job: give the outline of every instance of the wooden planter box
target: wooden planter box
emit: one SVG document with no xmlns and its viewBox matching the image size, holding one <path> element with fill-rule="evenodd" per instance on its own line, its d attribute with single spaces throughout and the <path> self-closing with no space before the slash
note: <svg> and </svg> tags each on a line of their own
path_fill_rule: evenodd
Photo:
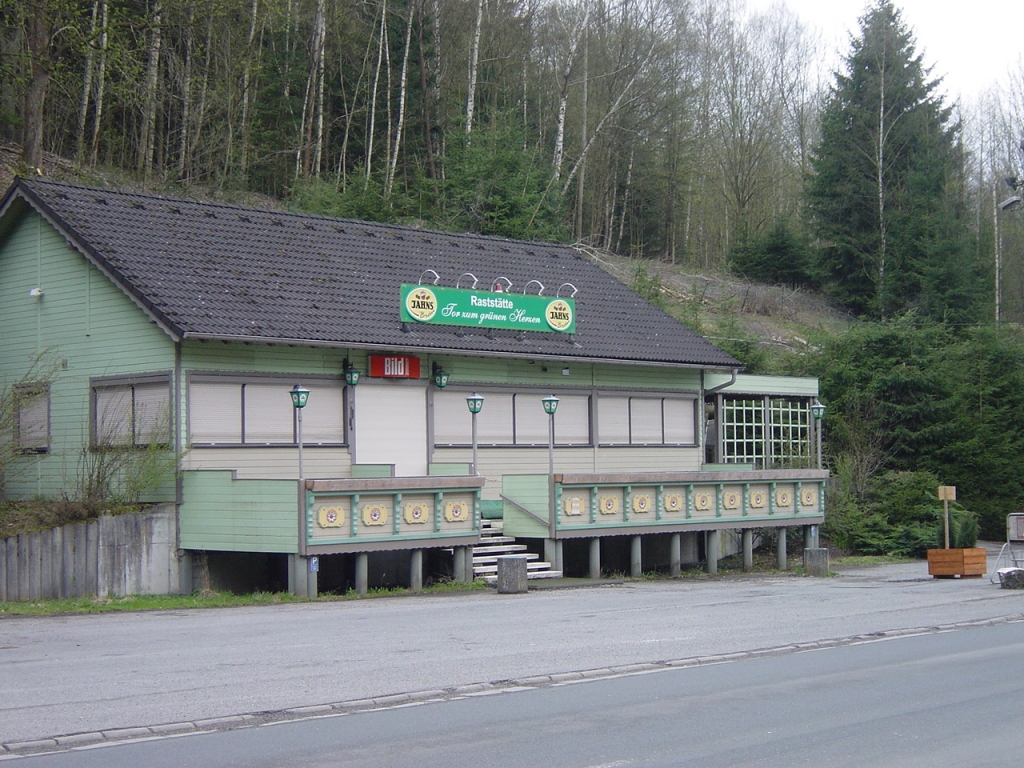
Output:
<svg viewBox="0 0 1024 768">
<path fill-rule="evenodd" d="M 949 549 L 931 549 L 927 550 L 929 574 L 936 578 L 973 577 L 981 577 L 986 573 L 987 563 L 986 552 L 984 548 L 971 548 L 959 549 L 951 548 Z"/>
</svg>

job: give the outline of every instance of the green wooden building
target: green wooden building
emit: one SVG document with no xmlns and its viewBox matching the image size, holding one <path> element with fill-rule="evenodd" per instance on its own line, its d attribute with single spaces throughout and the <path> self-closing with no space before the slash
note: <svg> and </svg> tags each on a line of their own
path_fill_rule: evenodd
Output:
<svg viewBox="0 0 1024 768">
<path fill-rule="evenodd" d="M 81 490 L 84 468 L 100 456 L 171 457 L 173 471 L 146 487 L 146 500 L 175 504 L 182 590 L 193 589 L 199 572 L 230 588 L 288 588 L 298 593 L 395 581 L 419 586 L 425 573 L 469 578 L 497 530 L 568 575 L 594 575 L 624 560 L 630 570 L 703 562 L 711 569 L 728 547 L 749 551 L 755 532 L 799 527 L 808 538 L 824 517 L 824 478 L 815 451 L 816 380 L 744 376 L 737 361 L 640 297 L 572 248 L 162 197 L 20 178 L 0 202 L 0 375 L 39 395 L 26 399 L 12 435 L 21 452 L 8 468 L 1 489 L 7 498 L 56 497 Z M 298 385 L 310 392 L 304 409 L 295 408 L 290 394 Z M 483 396 L 479 414 L 471 414 L 466 397 Z M 558 408 L 549 415 L 543 400 L 554 395 Z"/>
</svg>

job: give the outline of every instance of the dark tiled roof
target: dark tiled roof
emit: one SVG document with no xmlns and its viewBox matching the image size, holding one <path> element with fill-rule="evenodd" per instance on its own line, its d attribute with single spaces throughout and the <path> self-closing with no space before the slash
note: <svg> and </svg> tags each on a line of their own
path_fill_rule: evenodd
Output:
<svg viewBox="0 0 1024 768">
<path fill-rule="evenodd" d="M 740 363 L 661 311 L 570 247 L 282 212 L 108 190 L 37 179 L 19 179 L 8 192 L 0 208 L 10 214 L 12 198 L 18 194 L 48 217 L 78 246 L 172 333 L 182 337 L 321 344 L 367 348 L 428 349 L 488 354 L 637 361 L 730 368 Z M 499 276 L 510 278 L 517 293 L 531 280 L 539 280 L 551 295 L 565 281 L 578 287 L 576 333 L 572 338 L 557 333 L 495 331 L 419 325 L 404 328 L 399 320 L 399 285 L 416 282 L 427 268 L 441 275 L 440 285 L 454 286 L 460 275 L 470 271 L 486 285 Z"/>
</svg>

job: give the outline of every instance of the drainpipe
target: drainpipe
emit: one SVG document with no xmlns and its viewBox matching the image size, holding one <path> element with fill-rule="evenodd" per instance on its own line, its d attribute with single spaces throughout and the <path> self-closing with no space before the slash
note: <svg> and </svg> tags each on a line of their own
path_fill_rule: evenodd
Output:
<svg viewBox="0 0 1024 768">
<path fill-rule="evenodd" d="M 708 420 L 706 416 L 705 400 L 708 395 L 715 394 L 735 384 L 738 378 L 739 368 L 732 368 L 730 380 L 724 383 L 708 389 L 704 389 L 701 398 L 701 413 L 705 415 L 702 421 L 701 446 L 702 454 L 700 463 L 704 463 L 706 459 L 706 440 L 707 424 Z M 721 445 L 721 420 L 719 417 L 719 409 L 716 402 L 715 412 L 716 418 L 716 444 Z M 702 371 L 702 384 L 705 375 Z M 722 458 L 716 454 L 715 459 Z"/>
<path fill-rule="evenodd" d="M 731 371 L 731 377 L 729 381 L 711 388 L 704 390 L 704 395 L 705 397 L 710 394 L 714 394 L 735 384 L 738 377 L 739 369 L 734 367 Z"/>
</svg>

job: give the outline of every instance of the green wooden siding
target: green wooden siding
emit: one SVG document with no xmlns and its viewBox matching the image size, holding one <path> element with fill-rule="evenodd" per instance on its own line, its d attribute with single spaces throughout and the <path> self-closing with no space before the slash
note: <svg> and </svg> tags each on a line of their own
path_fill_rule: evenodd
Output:
<svg viewBox="0 0 1024 768">
<path fill-rule="evenodd" d="M 182 345 L 182 366 L 187 371 L 206 371 L 275 374 L 298 374 L 343 376 L 343 361 L 348 354 L 346 350 L 317 347 L 297 347 L 256 343 L 225 343 L 218 341 L 208 341 L 186 340 Z"/>
<path fill-rule="evenodd" d="M 502 478 L 502 495 L 505 499 L 503 511 L 503 535 L 525 538 L 546 538 L 549 534 L 549 528 L 547 523 L 549 502 L 549 479 L 547 475 L 507 475 Z"/>
<path fill-rule="evenodd" d="M 66 361 L 66 367 L 58 371 L 50 394 L 50 452 L 44 455 L 20 458 L 9 471 L 5 490 L 11 497 L 54 496 L 73 492 L 81 454 L 89 444 L 89 378 L 138 373 L 171 372 L 174 362 L 174 345 L 171 339 L 93 265 L 68 246 L 64 238 L 36 213 L 27 212 L 0 245 L 0 328 L 4 337 L 0 351 L 0 379 L 8 383 L 20 379 L 35 356 L 45 351 L 56 361 Z M 173 500 L 170 485 L 156 500 Z M 44 291 L 39 299 L 28 296 L 33 287 Z"/>
<path fill-rule="evenodd" d="M 194 448 L 188 451 L 182 459 L 183 470 L 233 470 L 239 479 L 275 479 L 298 480 L 298 450 L 292 446 L 270 447 L 249 446 L 238 448 L 234 447 Z M 310 478 L 346 478 L 352 476 L 350 454 L 347 448 L 319 447 L 305 447 L 304 452 L 304 474 Z"/>
<path fill-rule="evenodd" d="M 298 481 L 280 480 L 236 480 L 230 471 L 198 471 L 184 473 L 184 501 L 179 510 L 180 546 L 185 549 L 225 551 L 294 553 L 298 551 Z"/>
<path fill-rule="evenodd" d="M 816 397 L 818 393 L 818 382 L 815 378 L 753 375 L 738 375 L 736 383 L 722 390 L 724 395 L 771 395 L 801 397 Z M 705 382 L 707 388 L 711 388 L 725 384 L 730 381 L 730 376 L 725 374 L 708 373 Z"/>
</svg>

